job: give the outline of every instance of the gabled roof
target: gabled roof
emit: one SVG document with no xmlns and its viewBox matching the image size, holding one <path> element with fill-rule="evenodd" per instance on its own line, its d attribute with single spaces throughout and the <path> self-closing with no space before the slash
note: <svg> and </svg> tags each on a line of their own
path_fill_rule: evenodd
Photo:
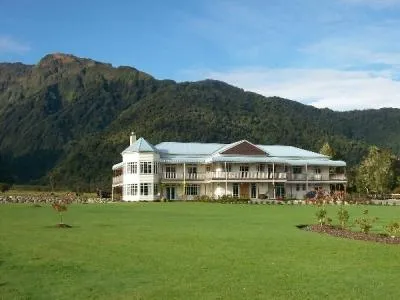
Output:
<svg viewBox="0 0 400 300">
<path fill-rule="evenodd" d="M 254 155 L 258 156 L 260 155 L 264 156 L 269 154 L 264 151 L 264 150 L 257 146 L 251 143 L 246 140 L 243 140 L 229 145 L 220 150 L 219 153 L 221 155 L 237 155 L 241 156 L 242 155 L 249 156 Z"/>
<path fill-rule="evenodd" d="M 158 150 L 151 144 L 143 138 L 142 137 L 137 140 L 131 145 L 122 152 L 122 154 L 128 153 L 143 152 L 158 152 Z"/>
</svg>

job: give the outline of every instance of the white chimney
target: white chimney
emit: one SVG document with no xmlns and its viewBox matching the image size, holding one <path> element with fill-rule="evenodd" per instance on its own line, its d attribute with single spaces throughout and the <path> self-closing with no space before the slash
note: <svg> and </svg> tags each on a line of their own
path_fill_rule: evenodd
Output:
<svg viewBox="0 0 400 300">
<path fill-rule="evenodd" d="M 130 139 L 130 145 L 132 145 L 136 140 L 136 136 L 134 132 L 131 132 Z"/>
</svg>

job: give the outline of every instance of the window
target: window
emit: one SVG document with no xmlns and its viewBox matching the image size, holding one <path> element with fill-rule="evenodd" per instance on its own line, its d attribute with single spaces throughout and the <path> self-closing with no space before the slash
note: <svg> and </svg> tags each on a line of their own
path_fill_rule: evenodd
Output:
<svg viewBox="0 0 400 300">
<path fill-rule="evenodd" d="M 199 195 L 200 186 L 198 185 L 190 184 L 185 186 L 185 195 L 190 195 L 195 196 Z"/>
<path fill-rule="evenodd" d="M 197 166 L 188 166 L 188 174 L 197 174 Z"/>
<path fill-rule="evenodd" d="M 212 166 L 208 165 L 206 167 L 206 172 L 210 172 L 211 171 L 211 167 Z"/>
<path fill-rule="evenodd" d="M 233 183 L 233 197 L 238 197 L 239 195 L 239 187 L 238 183 Z"/>
<path fill-rule="evenodd" d="M 248 177 L 249 166 L 245 165 L 241 165 L 240 167 L 241 177 Z"/>
<path fill-rule="evenodd" d="M 265 170 L 265 164 L 259 164 L 257 167 L 257 171 L 260 172 L 264 172 Z"/>
<path fill-rule="evenodd" d="M 293 170 L 293 174 L 301 174 L 302 172 L 302 167 L 300 166 L 294 166 L 292 172 Z"/>
<path fill-rule="evenodd" d="M 154 165 L 154 174 L 158 174 L 159 164 L 160 163 L 155 162 Z"/>
<path fill-rule="evenodd" d="M 305 190 L 306 192 L 306 184 L 303 184 L 302 188 L 304 192 Z"/>
<path fill-rule="evenodd" d="M 137 184 L 128 184 L 124 186 L 125 191 L 124 192 L 125 195 L 130 196 L 136 196 L 138 191 L 138 187 Z"/>
<path fill-rule="evenodd" d="M 257 185 L 254 183 L 252 183 L 251 186 L 251 198 L 257 198 Z"/>
<path fill-rule="evenodd" d="M 150 183 L 141 183 L 140 186 L 140 195 L 144 195 L 145 196 L 149 195 L 150 187 Z"/>
<path fill-rule="evenodd" d="M 166 165 L 165 169 L 166 171 L 165 178 L 176 178 L 176 169 L 174 165 Z"/>
<path fill-rule="evenodd" d="M 126 166 L 126 173 L 129 174 L 136 174 L 137 172 L 137 163 L 135 162 L 128 162 Z"/>
<path fill-rule="evenodd" d="M 300 184 L 296 184 L 296 191 L 300 191 Z"/>
<path fill-rule="evenodd" d="M 158 195 L 158 184 L 154 184 L 153 187 L 153 195 Z"/>
<path fill-rule="evenodd" d="M 150 162 L 140 162 L 140 173 L 143 174 L 151 174 L 152 172 L 152 163 Z"/>
<path fill-rule="evenodd" d="M 232 164 L 230 163 L 225 163 L 223 168 L 224 172 L 231 172 L 232 168 Z"/>
<path fill-rule="evenodd" d="M 272 167 L 274 166 L 268 165 L 268 173 L 271 173 L 269 174 L 273 173 L 274 168 Z"/>
<path fill-rule="evenodd" d="M 321 169 L 319 168 L 315 168 L 315 174 L 321 174 Z"/>
</svg>

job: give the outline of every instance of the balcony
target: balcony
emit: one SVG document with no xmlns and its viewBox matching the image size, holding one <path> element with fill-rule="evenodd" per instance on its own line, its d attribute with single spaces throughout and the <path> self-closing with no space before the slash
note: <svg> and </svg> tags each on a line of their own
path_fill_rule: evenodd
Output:
<svg viewBox="0 0 400 300">
<path fill-rule="evenodd" d="M 279 173 L 255 172 L 247 172 L 243 171 L 235 172 L 224 172 L 219 172 L 194 173 L 185 173 L 185 180 L 189 181 L 192 180 L 235 180 L 239 179 L 244 180 L 250 180 L 254 179 L 259 180 L 286 180 L 286 173 Z M 162 174 L 162 178 L 168 180 L 184 180 L 184 173 L 177 173 L 165 172 Z"/>
<path fill-rule="evenodd" d="M 347 179 L 345 174 L 311 174 L 301 173 L 299 174 L 288 174 L 288 180 L 295 181 L 343 181 L 347 180 Z"/>
<path fill-rule="evenodd" d="M 116 176 L 112 178 L 112 184 L 114 185 L 118 185 L 122 184 L 123 180 L 123 176 L 121 175 L 117 176 Z"/>
</svg>

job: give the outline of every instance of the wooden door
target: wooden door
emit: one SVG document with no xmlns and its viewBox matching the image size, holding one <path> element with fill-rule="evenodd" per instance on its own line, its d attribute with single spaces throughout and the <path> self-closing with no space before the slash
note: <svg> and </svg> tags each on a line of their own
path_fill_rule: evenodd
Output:
<svg viewBox="0 0 400 300">
<path fill-rule="evenodd" d="M 240 198 L 249 198 L 249 183 L 241 183 L 240 186 Z"/>
</svg>

